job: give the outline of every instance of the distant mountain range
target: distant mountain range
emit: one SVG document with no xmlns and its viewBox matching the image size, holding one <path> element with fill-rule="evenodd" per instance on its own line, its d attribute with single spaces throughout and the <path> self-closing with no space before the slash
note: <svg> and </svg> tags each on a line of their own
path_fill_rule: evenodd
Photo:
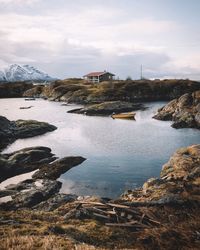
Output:
<svg viewBox="0 0 200 250">
<path fill-rule="evenodd" d="M 0 81 L 3 82 L 25 81 L 37 81 L 41 82 L 46 81 L 52 81 L 56 79 L 49 76 L 49 75 L 43 72 L 32 66 L 28 65 L 24 65 L 12 64 L 7 68 L 3 70 L 0 70 Z"/>
</svg>

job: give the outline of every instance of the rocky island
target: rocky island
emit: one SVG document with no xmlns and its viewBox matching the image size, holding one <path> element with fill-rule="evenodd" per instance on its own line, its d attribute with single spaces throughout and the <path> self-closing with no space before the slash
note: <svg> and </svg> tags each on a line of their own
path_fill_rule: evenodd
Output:
<svg viewBox="0 0 200 250">
<path fill-rule="evenodd" d="M 145 109 L 143 105 L 141 104 L 133 103 L 118 101 L 111 101 L 109 102 L 105 102 L 97 104 L 88 105 L 83 108 L 78 109 L 70 110 L 67 112 L 70 113 L 83 114 L 91 116 L 95 115 L 102 116 L 106 116 L 110 115 L 114 113 L 118 114 L 119 113 L 128 112 L 143 109 Z"/>
<path fill-rule="evenodd" d="M 25 91 L 23 95 L 26 97 L 41 97 L 46 98 L 50 100 L 68 102 L 68 103 L 87 104 L 102 103 L 108 101 L 120 101 L 137 102 L 154 101 L 171 100 L 177 98 L 186 93 L 191 93 L 197 90 L 200 90 L 200 86 L 199 82 L 188 80 L 126 80 L 107 82 L 106 81 L 99 84 L 93 84 L 86 82 L 82 79 L 78 79 L 74 79 L 58 80 L 51 83 L 45 86 L 35 86 Z"/>
</svg>

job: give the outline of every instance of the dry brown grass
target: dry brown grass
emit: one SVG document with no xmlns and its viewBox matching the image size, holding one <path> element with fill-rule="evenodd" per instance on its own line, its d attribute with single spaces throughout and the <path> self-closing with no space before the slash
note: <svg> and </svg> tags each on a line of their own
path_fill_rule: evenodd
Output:
<svg viewBox="0 0 200 250">
<path fill-rule="evenodd" d="M 74 204 L 67 204 L 58 209 L 53 212 L 43 212 L 27 210 L 12 211 L 12 212 L 1 211 L 1 217 L 5 220 L 9 220 L 9 224 L 0 222 L 0 249 L 4 250 L 11 249 L 21 250 L 30 249 L 103 249 L 167 249 L 171 250 L 188 249 L 199 249 L 200 239 L 199 235 L 200 231 L 199 208 L 195 206 L 191 207 L 183 207 L 175 208 L 169 207 L 139 208 L 144 213 L 149 213 L 162 223 L 161 225 L 148 227 L 139 231 L 132 231 L 124 229 L 107 227 L 104 224 L 92 219 L 76 220 L 78 219 L 65 220 L 63 215 L 73 208 Z"/>
</svg>

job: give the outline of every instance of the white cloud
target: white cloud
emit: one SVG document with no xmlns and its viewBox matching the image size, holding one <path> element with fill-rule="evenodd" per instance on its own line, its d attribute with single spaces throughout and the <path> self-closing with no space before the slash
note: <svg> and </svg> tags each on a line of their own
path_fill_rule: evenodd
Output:
<svg viewBox="0 0 200 250">
<path fill-rule="evenodd" d="M 107 18 L 110 22 L 110 11 L 97 10 L 99 15 L 105 17 L 103 22 L 100 22 L 95 14 L 90 15 L 88 11 L 76 14 L 72 13 L 64 13 L 60 14 L 56 13 L 52 15 L 40 16 L 31 16 L 15 14 L 2 14 L 0 17 L 0 30 L 8 33 L 9 41 L 16 42 L 22 42 L 24 43 L 37 41 L 45 44 L 52 50 L 58 50 L 64 40 L 68 39 L 69 43 L 80 46 L 80 47 L 89 46 L 95 47 L 109 52 L 118 51 L 122 53 L 125 53 L 130 50 L 155 49 L 159 48 L 155 46 L 150 46 L 143 42 L 143 46 L 137 38 L 140 35 L 147 36 L 150 34 L 157 35 L 157 33 L 167 31 L 171 25 L 171 24 L 165 21 L 158 22 L 151 20 L 133 20 L 122 23 L 116 23 L 110 24 L 104 23 Z"/>
<path fill-rule="evenodd" d="M 25 4 L 29 5 L 39 1 L 41 0 L 0 0 L 0 4 L 6 4 L 4 5 L 12 4 L 16 5 L 17 4 Z"/>
<path fill-rule="evenodd" d="M 174 21 L 168 20 L 157 20 L 148 15 L 144 18 L 130 16 L 126 16 L 126 13 L 118 8 L 114 8 L 101 6 L 96 7 L 92 6 L 90 9 L 84 8 L 79 11 L 70 9 L 65 10 L 58 8 L 54 11 L 47 9 L 43 10 L 43 14 L 38 14 L 34 12 L 28 13 L 18 13 L 14 11 L 2 12 L 0 16 L 0 46 L 1 60 L 0 64 L 7 63 L 21 62 L 28 63 L 43 64 L 48 73 L 48 68 L 56 74 L 55 69 L 58 69 L 58 73 L 62 76 L 66 74 L 63 68 L 67 65 L 71 73 L 82 74 L 82 72 L 91 68 L 97 70 L 108 68 L 118 71 L 121 75 L 126 76 L 131 68 L 138 68 L 141 63 L 146 65 L 146 73 L 155 75 L 161 72 L 172 72 L 179 67 L 175 67 L 175 62 L 181 68 L 188 66 L 188 71 L 190 72 L 199 66 L 199 57 L 189 54 L 182 53 L 177 60 L 177 54 L 172 52 L 170 45 L 166 41 L 173 43 L 173 36 L 179 27 Z M 40 0 L 0 0 L 0 3 L 31 4 Z"/>
</svg>

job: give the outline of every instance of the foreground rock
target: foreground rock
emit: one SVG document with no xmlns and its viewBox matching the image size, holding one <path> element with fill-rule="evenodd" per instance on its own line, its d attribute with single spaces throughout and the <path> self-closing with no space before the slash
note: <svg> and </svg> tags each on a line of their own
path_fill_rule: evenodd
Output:
<svg viewBox="0 0 200 250">
<path fill-rule="evenodd" d="M 173 122 L 172 127 L 177 128 L 200 128 L 200 91 L 197 91 L 190 94 L 185 94 L 179 98 L 173 100 L 166 105 L 160 109 L 159 108 L 158 112 L 153 118 L 160 120 L 172 120 Z"/>
<path fill-rule="evenodd" d="M 200 239 L 200 222 L 199 218 L 200 206 L 200 145 L 195 145 L 178 150 L 163 167 L 160 178 L 153 178 L 149 180 L 139 189 L 131 190 L 124 194 L 118 200 L 100 199 L 93 197 L 82 198 L 71 195 L 58 194 L 59 182 L 52 180 L 32 180 L 26 181 L 15 186 L 8 187 L 13 193 L 13 201 L 7 203 L 7 205 L 1 206 L 0 231 L 1 236 L 0 241 L 2 249 L 35 249 L 39 248 L 74 249 L 148 249 L 152 250 L 157 249 L 199 249 Z M 55 193 L 53 196 L 49 197 L 51 193 Z M 19 193 L 18 190 L 25 191 Z"/>
<path fill-rule="evenodd" d="M 40 122 L 33 120 L 23 120 L 11 121 L 6 118 L 2 116 L 0 116 L 0 149 L 2 149 L 8 145 L 9 144 L 15 141 L 16 139 L 25 138 L 31 137 L 44 134 L 44 133 L 53 131 L 57 129 L 54 125 L 49 124 L 45 122 Z"/>
<path fill-rule="evenodd" d="M 62 183 L 56 180 L 58 178 L 64 173 L 73 167 L 82 163 L 86 159 L 79 156 L 73 156 L 67 157 L 54 161 L 57 158 L 51 153 L 51 149 L 46 147 L 34 147 L 20 150 L 10 154 L 4 154 L 0 155 L 0 173 L 1 171 L 0 182 L 1 182 L 11 177 L 21 174 L 27 173 L 36 170 L 38 171 L 33 174 L 32 179 L 28 179 L 17 184 L 8 185 L 4 190 L 0 190 L 0 198 L 5 197 L 11 196 L 12 200 L 6 203 L 1 204 L 1 208 L 8 209 L 16 209 L 24 207 L 32 207 L 36 206 L 48 210 L 55 208 L 60 204 L 60 205 L 67 201 L 75 200 L 76 196 L 70 195 L 62 195 L 58 194 L 62 185 Z M 39 203 L 43 202 L 43 204 Z M 50 162 L 55 161 L 52 163 Z"/>
<path fill-rule="evenodd" d="M 48 179 L 55 180 L 60 177 L 60 175 L 65 173 L 65 172 L 69 170 L 73 167 L 80 164 L 86 160 L 85 158 L 78 156 L 75 157 L 71 156 L 70 157 L 66 157 L 58 160 L 53 163 L 50 165 L 43 165 L 33 176 L 34 179 Z"/>
<path fill-rule="evenodd" d="M 62 185 L 62 183 L 58 181 L 54 180 L 44 179 L 28 179 L 17 184 L 12 184 L 7 186 L 5 190 L 0 190 L 0 198 L 9 196 L 13 198 L 7 202 L 0 203 L 0 208 L 8 210 L 15 210 L 21 208 L 33 208 L 38 210 L 42 210 L 49 211 L 53 210 L 67 202 L 75 201 L 78 197 L 76 195 L 66 194 L 59 194 L 60 189 Z"/>
<path fill-rule="evenodd" d="M 78 156 L 76 157 L 72 156 L 63 158 L 55 161 L 56 157 L 51 153 L 51 149 L 47 147 L 30 147 L 32 148 L 27 148 L 8 154 L 0 154 L 0 172 L 1 170 L 0 182 L 17 175 L 27 173 L 37 169 L 39 169 L 33 176 L 34 179 L 48 179 L 55 180 L 60 177 L 60 175 L 64 173 L 73 167 L 81 163 L 87 159 Z M 52 161 L 55 163 L 50 164 Z"/>
<path fill-rule="evenodd" d="M 31 148 L 27 148 L 19 150 L 9 154 L 0 154 L 0 171 L 1 173 L 0 178 L 0 182 L 1 182 L 7 179 L 15 176 L 18 175 L 30 172 L 34 170 L 38 169 L 45 164 L 49 163 L 55 160 L 57 158 L 51 153 L 51 149 L 47 147 L 29 147 Z"/>
<path fill-rule="evenodd" d="M 136 111 L 134 110 L 144 109 L 144 106 L 141 104 L 132 103 L 119 101 L 114 101 L 110 102 L 102 102 L 104 103 L 90 105 L 83 108 L 71 110 L 67 112 L 69 113 L 73 113 L 82 114 L 93 116 L 91 115 L 96 115 L 105 116 L 113 114 L 113 112 L 117 114 L 120 113 L 125 112 Z"/>
<path fill-rule="evenodd" d="M 200 145 L 194 145 L 189 147 L 180 149 L 176 151 L 176 152 L 164 166 L 161 172 L 160 178 L 151 178 L 145 183 L 141 189 L 130 191 L 122 195 L 122 199 L 133 202 L 144 203 L 151 205 L 174 204 L 181 204 L 185 202 L 200 202 Z"/>
<path fill-rule="evenodd" d="M 33 207 L 38 204 L 48 199 L 58 193 L 62 185 L 61 182 L 57 181 L 45 180 L 38 180 L 34 182 L 34 181 L 30 179 L 20 183 L 16 185 L 11 185 L 6 188 L 6 190 L 16 190 L 16 192 L 12 194 L 12 201 L 10 201 L 6 203 L 1 204 L 1 206 L 5 209 L 15 209 L 29 207 Z"/>
</svg>

